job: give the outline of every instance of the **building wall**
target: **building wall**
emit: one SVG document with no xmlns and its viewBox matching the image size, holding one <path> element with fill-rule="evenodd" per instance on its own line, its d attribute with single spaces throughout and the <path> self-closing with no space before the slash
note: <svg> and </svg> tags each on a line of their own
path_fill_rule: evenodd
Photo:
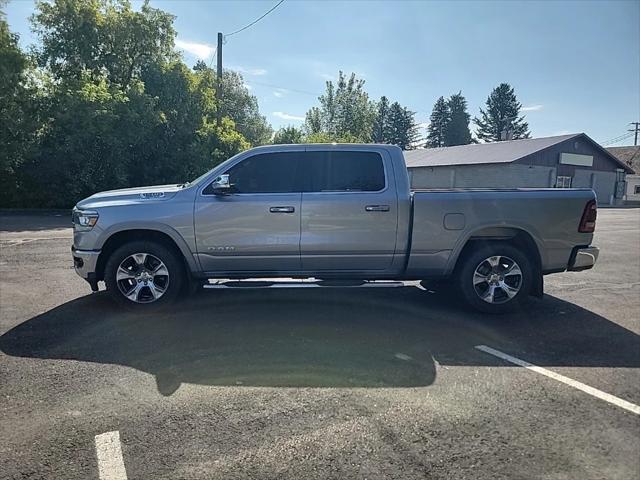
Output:
<svg viewBox="0 0 640 480">
<path fill-rule="evenodd" d="M 559 164 L 560 153 L 572 153 L 593 156 L 593 165 L 589 168 L 592 170 L 614 172 L 621 167 L 585 138 L 579 138 L 575 139 L 570 139 L 517 160 L 513 163 L 523 165 L 534 165 L 552 167 L 558 168 L 558 175 L 564 175 L 573 176 L 574 171 L 585 167 L 563 164 Z"/>
<path fill-rule="evenodd" d="M 627 184 L 626 185 L 626 193 L 625 202 L 633 204 L 640 203 L 640 193 L 636 194 L 635 192 L 636 188 L 640 189 L 640 175 L 627 175 L 626 180 Z"/>
<path fill-rule="evenodd" d="M 557 169 L 552 167 L 511 164 L 471 165 L 425 167 L 409 168 L 412 188 L 544 188 L 555 187 L 556 181 Z M 614 192 L 617 172 L 603 172 L 584 168 L 573 170 L 572 188 L 592 188 L 596 193 L 600 205 L 610 204 Z"/>
<path fill-rule="evenodd" d="M 617 177 L 617 172 L 611 172 L 597 171 L 586 169 L 575 169 L 573 177 L 572 187 L 577 188 L 592 188 L 596 193 L 597 199 L 599 204 L 608 204 L 612 203 L 614 194 Z"/>
<path fill-rule="evenodd" d="M 555 168 L 506 164 L 494 164 L 492 165 L 470 165 L 423 167 L 409 168 L 412 188 L 499 188 L 530 187 L 550 187 L 555 185 Z"/>
</svg>

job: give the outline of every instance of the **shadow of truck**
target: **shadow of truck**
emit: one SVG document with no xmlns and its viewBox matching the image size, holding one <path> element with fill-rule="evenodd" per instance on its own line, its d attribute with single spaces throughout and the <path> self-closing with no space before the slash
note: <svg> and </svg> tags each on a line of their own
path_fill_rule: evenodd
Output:
<svg viewBox="0 0 640 480">
<path fill-rule="evenodd" d="M 458 309 L 455 299 L 425 292 L 413 287 L 379 289 L 317 289 L 225 290 L 203 292 L 173 309 L 152 315 L 139 315 L 116 308 L 103 293 L 78 298 L 22 323 L 0 337 L 0 349 L 7 355 L 36 358 L 65 359 L 129 366 L 155 375 L 159 392 L 169 396 L 184 382 L 208 385 L 292 387 L 423 387 L 433 384 L 436 376 L 436 364 L 473 366 L 504 365 L 500 361 L 474 349 L 475 345 L 486 344 L 543 366 L 640 367 L 640 336 L 592 312 L 550 296 L 532 302 L 531 307 L 515 314 L 493 317 Z"/>
</svg>

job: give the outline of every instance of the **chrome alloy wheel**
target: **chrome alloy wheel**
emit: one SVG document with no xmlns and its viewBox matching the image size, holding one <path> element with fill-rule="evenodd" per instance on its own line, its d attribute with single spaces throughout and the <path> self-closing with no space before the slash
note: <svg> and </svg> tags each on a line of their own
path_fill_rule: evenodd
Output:
<svg viewBox="0 0 640 480">
<path fill-rule="evenodd" d="M 504 256 L 492 256 L 484 260 L 476 267 L 473 277 L 473 284 L 475 292 L 483 301 L 493 304 L 502 304 L 507 302 L 517 295 L 522 286 L 523 280 L 523 275 L 521 270 L 517 263 L 511 258 Z"/>
<path fill-rule="evenodd" d="M 120 264 L 116 273 L 116 281 L 118 288 L 123 295 L 134 303 L 150 303 L 159 299 L 166 291 L 169 285 L 169 271 L 163 262 L 158 258 L 153 255 L 146 253 L 135 253 L 125 258 Z"/>
</svg>

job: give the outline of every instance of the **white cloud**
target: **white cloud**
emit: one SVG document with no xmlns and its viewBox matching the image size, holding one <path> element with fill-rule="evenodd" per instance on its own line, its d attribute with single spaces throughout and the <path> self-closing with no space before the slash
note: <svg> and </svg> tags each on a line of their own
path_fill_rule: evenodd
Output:
<svg viewBox="0 0 640 480">
<path fill-rule="evenodd" d="M 535 104 L 535 105 L 526 106 L 522 107 L 522 109 L 521 110 L 525 112 L 532 111 L 538 111 L 543 109 L 543 105 L 539 104 Z"/>
<path fill-rule="evenodd" d="M 200 43 L 186 41 L 176 38 L 175 43 L 176 47 L 189 53 L 201 59 L 205 59 L 210 58 L 213 54 L 216 48 L 211 45 Z"/>
<path fill-rule="evenodd" d="M 262 76 L 268 73 L 266 69 L 262 68 L 249 68 L 241 66 L 229 65 L 227 68 L 238 72 L 242 74 L 256 76 Z"/>
<path fill-rule="evenodd" d="M 277 88 L 277 89 L 273 91 L 273 95 L 278 98 L 281 98 L 285 96 L 288 92 L 288 90 L 281 88 Z"/>
<path fill-rule="evenodd" d="M 278 118 L 285 120 L 300 121 L 304 121 L 305 118 L 303 116 L 299 116 L 290 114 L 284 112 L 276 111 L 277 112 L 272 112 L 272 115 Z"/>
<path fill-rule="evenodd" d="M 356 78 L 361 79 L 366 79 L 366 75 L 363 72 L 356 69 L 342 69 L 343 74 L 348 78 L 350 77 L 351 73 L 355 73 Z M 332 81 L 336 82 L 338 78 L 338 74 L 331 74 L 324 72 L 320 72 L 318 75 L 322 78 L 327 81 Z"/>
</svg>

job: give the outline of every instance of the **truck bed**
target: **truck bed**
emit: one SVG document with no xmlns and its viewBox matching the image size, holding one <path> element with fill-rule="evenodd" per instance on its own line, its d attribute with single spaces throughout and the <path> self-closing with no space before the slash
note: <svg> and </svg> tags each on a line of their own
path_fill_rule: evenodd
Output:
<svg viewBox="0 0 640 480">
<path fill-rule="evenodd" d="M 558 188 L 545 188 L 531 187 L 529 188 L 412 188 L 409 190 L 413 193 L 447 192 L 529 192 L 533 191 L 538 192 L 555 192 L 578 191 L 582 191 L 591 192 L 591 189 L 585 188 L 560 189 Z"/>
<path fill-rule="evenodd" d="M 594 191 L 586 189 L 524 188 L 502 189 L 482 189 L 415 189 L 411 191 L 413 225 L 408 265 L 408 274 L 419 272 L 424 275 L 450 274 L 464 244 L 470 239 L 476 238 L 493 239 L 510 238 L 519 234 L 526 235 L 537 245 L 543 272 L 560 271 L 566 269 L 573 249 L 576 245 L 590 245 L 592 234 L 578 233 L 578 224 L 587 202 L 595 197 Z"/>
</svg>

